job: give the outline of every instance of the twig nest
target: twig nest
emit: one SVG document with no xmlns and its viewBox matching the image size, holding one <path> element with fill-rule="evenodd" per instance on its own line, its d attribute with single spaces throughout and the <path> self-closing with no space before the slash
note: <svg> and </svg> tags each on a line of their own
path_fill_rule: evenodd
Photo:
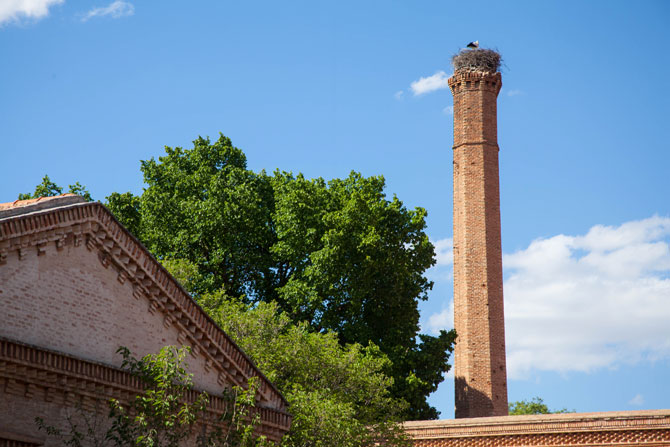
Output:
<svg viewBox="0 0 670 447">
<path fill-rule="evenodd" d="M 496 51 L 489 49 L 464 49 L 452 57 L 452 64 L 455 71 L 463 70 L 467 71 L 498 72 L 502 61 L 501 55 Z"/>
</svg>

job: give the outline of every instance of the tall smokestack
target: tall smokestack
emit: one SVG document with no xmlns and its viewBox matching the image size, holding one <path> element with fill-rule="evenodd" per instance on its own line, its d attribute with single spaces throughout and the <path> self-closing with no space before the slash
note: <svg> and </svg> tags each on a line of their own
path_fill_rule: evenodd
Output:
<svg viewBox="0 0 670 447">
<path fill-rule="evenodd" d="M 502 85 L 499 69 L 500 55 L 492 50 L 476 49 L 462 51 L 453 58 L 454 74 L 448 81 L 454 99 L 454 163 L 454 284 L 455 328 L 458 336 L 455 348 L 455 418 L 499 416 L 508 414 L 504 324 L 501 236 L 497 128 L 497 97 Z"/>
</svg>

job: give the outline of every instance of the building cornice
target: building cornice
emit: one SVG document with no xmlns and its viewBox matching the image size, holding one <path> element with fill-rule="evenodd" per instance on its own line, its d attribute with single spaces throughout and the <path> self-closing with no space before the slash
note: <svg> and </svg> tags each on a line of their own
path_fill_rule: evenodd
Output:
<svg viewBox="0 0 670 447">
<path fill-rule="evenodd" d="M 629 445 L 670 445 L 670 410 L 644 410 L 638 411 L 587 413 L 509 416 L 429 421 L 412 421 L 402 424 L 406 432 L 413 440 L 479 438 L 506 437 L 505 445 L 517 445 L 513 439 L 526 439 L 530 436 L 555 437 L 554 442 L 546 445 L 600 445 L 599 438 L 603 443 L 624 441 L 628 432 L 655 431 L 659 433 L 655 440 L 650 437 Z"/>
<path fill-rule="evenodd" d="M 82 408 L 91 410 L 101 406 L 101 400 L 106 401 L 113 398 L 125 403 L 129 402 L 144 389 L 142 382 L 136 377 L 124 370 L 100 363 L 86 360 L 62 353 L 0 337 L 0 386 L 0 391 L 32 399 L 38 399 L 69 407 L 79 404 Z M 273 440 L 279 440 L 290 426 L 290 415 L 284 412 L 265 407 L 255 407 L 254 411 L 260 416 L 261 422 L 259 431 Z M 227 408 L 228 402 L 217 396 L 209 396 L 208 412 L 216 416 L 223 414 Z M 186 401 L 195 401 L 200 391 L 191 389 L 184 397 Z"/>
<path fill-rule="evenodd" d="M 223 386 L 229 383 L 246 388 L 248 379 L 255 376 L 260 378 L 258 391 L 261 405 L 284 412 L 288 403 L 274 386 L 232 340 L 214 322 L 181 286 L 135 237 L 130 234 L 103 205 L 97 202 L 71 204 L 0 219 L 0 267 L 6 262 L 8 253 L 15 251 L 20 259 L 31 253 L 38 256 L 44 253 L 46 246 L 52 244 L 60 251 L 68 244 L 79 246 L 83 244 L 91 251 L 97 252 L 100 263 L 106 268 L 115 269 L 119 283 L 130 282 L 134 298 L 147 301 L 147 312 L 163 314 L 164 326 L 177 328 L 180 343 L 190 343 L 193 356 L 204 355 L 206 369 L 212 368 L 219 373 L 219 383 Z"/>
</svg>

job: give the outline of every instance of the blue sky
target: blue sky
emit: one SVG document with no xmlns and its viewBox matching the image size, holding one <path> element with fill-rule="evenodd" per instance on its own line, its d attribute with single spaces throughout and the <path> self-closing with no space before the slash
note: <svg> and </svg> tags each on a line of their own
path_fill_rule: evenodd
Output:
<svg viewBox="0 0 670 447">
<path fill-rule="evenodd" d="M 510 401 L 541 396 L 550 407 L 590 411 L 667 408 L 670 396 L 670 172 L 668 58 L 664 54 L 670 46 L 670 3 L 663 1 L 452 2 L 440 1 L 297 2 L 0 0 L 0 201 L 13 201 L 19 192 L 31 192 L 45 173 L 62 186 L 79 181 L 99 200 L 114 191 L 142 192 L 139 160 L 160 156 L 164 146 L 187 146 L 199 135 L 217 137 L 221 131 L 247 154 L 250 169 L 285 170 L 329 178 L 346 176 L 351 170 L 386 177 L 388 196 L 395 194 L 409 207 L 422 206 L 428 210 L 428 233 L 439 249 L 438 265 L 428 273 L 437 282 L 428 302 L 422 304 L 422 326 L 427 333 L 451 325 L 452 146 L 452 99 L 443 79 L 451 73 L 450 56 L 472 39 L 502 52 L 505 63 L 498 105 L 509 390 Z M 453 417 L 453 381 L 449 376 L 431 399 L 445 418 Z"/>
</svg>

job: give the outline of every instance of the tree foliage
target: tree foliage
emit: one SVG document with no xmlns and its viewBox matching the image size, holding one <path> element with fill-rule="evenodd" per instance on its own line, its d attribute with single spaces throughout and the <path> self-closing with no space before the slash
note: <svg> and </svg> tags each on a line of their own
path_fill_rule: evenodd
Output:
<svg viewBox="0 0 670 447">
<path fill-rule="evenodd" d="M 552 414 L 571 413 L 575 410 L 562 409 L 556 410 L 550 410 L 548 406 L 544 402 L 542 398 L 538 397 L 535 397 L 528 401 L 526 400 L 517 401 L 509 403 L 509 415 L 521 415 L 544 414 Z"/>
<path fill-rule="evenodd" d="M 23 193 L 19 194 L 18 199 L 20 200 L 35 199 L 41 197 L 50 197 L 59 195 L 63 193 L 63 188 L 51 181 L 48 175 L 45 175 L 42 180 L 42 183 L 38 184 L 33 193 Z M 93 200 L 88 190 L 78 182 L 75 182 L 75 184 L 69 185 L 68 193 L 76 194 L 82 196 L 87 201 L 91 201 Z"/>
<path fill-rule="evenodd" d="M 202 298 L 201 303 L 207 308 L 217 322 L 254 361 L 271 382 L 275 384 L 289 402 L 289 411 L 293 416 L 292 427 L 281 443 L 283 447 L 329 446 L 336 447 L 373 446 L 383 439 L 388 446 L 406 446 L 406 439 L 396 423 L 406 405 L 404 401 L 393 398 L 389 391 L 392 380 L 384 372 L 390 361 L 373 343 L 365 347 L 358 344 L 341 345 L 333 332 L 320 333 L 311 331 L 306 323 L 293 324 L 286 313 L 280 311 L 276 303 L 259 303 L 253 306 L 234 300 L 226 299 L 217 293 Z"/>
<path fill-rule="evenodd" d="M 121 222 L 135 234 L 162 261 L 187 262 L 195 266 L 186 285 L 195 296 L 220 291 L 249 303 L 277 302 L 295 324 L 305 320 L 311 330 L 319 332 L 336 331 L 341 344 L 372 342 L 392 360 L 386 370 L 394 379 L 392 394 L 410 403 L 404 414 L 405 418 L 427 419 L 437 417 L 438 412 L 425 401 L 443 379 L 455 333 L 442 331 L 438 337 L 419 335 L 418 301 L 426 299 L 432 284 L 423 273 L 434 264 L 434 248 L 424 231 L 426 212 L 423 208 L 407 209 L 398 198 L 386 199 L 384 177 L 364 177 L 354 172 L 344 179 L 309 179 L 286 172 L 256 173 L 247 168 L 245 155 L 222 135 L 216 142 L 198 137 L 192 149 L 165 147 L 165 156 L 140 162 L 146 187 L 141 196 L 115 193 L 108 197 L 108 206 Z"/>
<path fill-rule="evenodd" d="M 254 417 L 251 410 L 254 405 L 257 386 L 255 379 L 250 380 L 248 388 L 234 387 L 221 395 L 229 405 L 221 417 L 215 418 L 208 416 L 207 409 L 209 397 L 205 392 L 198 393 L 196 399 L 190 403 L 187 399 L 187 392 L 193 388 L 192 374 L 188 373 L 184 361 L 188 349 L 166 346 L 157 354 L 150 354 L 140 359 L 135 359 L 127 348 L 121 347 L 118 351 L 123 357 L 122 367 L 141 380 L 146 389 L 127 404 L 112 398 L 108 403 L 108 417 L 102 418 L 100 412 L 83 409 L 79 404 L 75 413 L 66 416 L 68 431 L 47 424 L 38 416 L 36 422 L 39 428 L 65 445 L 74 447 L 89 446 L 101 446 L 177 447 L 195 444 L 199 447 L 261 447 L 270 445 L 264 437 L 256 435 L 254 430 L 259 421 L 258 416 Z"/>
</svg>

